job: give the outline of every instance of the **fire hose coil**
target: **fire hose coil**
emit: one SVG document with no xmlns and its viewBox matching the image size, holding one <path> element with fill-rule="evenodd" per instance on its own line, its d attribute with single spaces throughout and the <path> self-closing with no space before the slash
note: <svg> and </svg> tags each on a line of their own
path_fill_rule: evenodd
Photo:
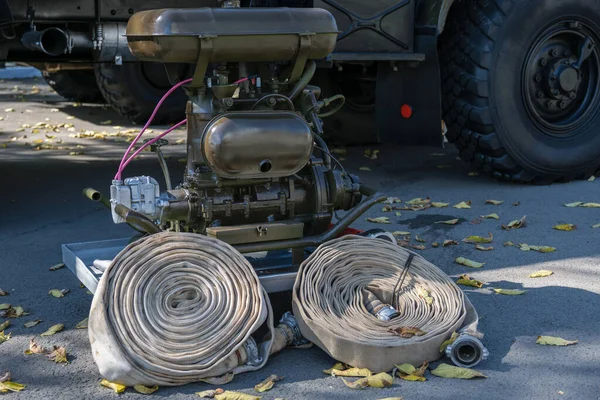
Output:
<svg viewBox="0 0 600 400">
<path fill-rule="evenodd" d="M 273 341 L 267 341 L 258 347 L 250 335 L 267 320 L 272 338 L 274 333 L 272 311 L 268 297 L 250 263 L 236 250 L 224 242 L 197 234 L 164 232 L 143 238 L 131 244 L 118 254 L 102 276 L 93 300 L 89 320 L 89 333 L 93 356 L 102 376 L 109 380 L 127 385 L 141 384 L 152 385 L 178 385 L 197 381 L 204 378 L 219 376 L 229 372 L 237 373 L 259 369 L 266 363 Z"/>
<path fill-rule="evenodd" d="M 301 265 L 293 290 L 293 310 L 303 335 L 335 359 L 356 367 L 369 369 L 374 372 L 391 371 L 395 364 L 408 363 L 419 366 L 424 360 L 433 361 L 440 357 L 440 345 L 454 332 L 462 327 L 463 331 L 476 332 L 478 320 L 477 314 L 469 300 L 450 278 L 438 268 L 420 256 L 386 240 L 353 236 L 345 236 L 322 245 Z M 397 314 L 387 321 L 371 309 L 368 304 L 371 298 L 376 298 L 383 304 L 393 305 Z M 403 280 L 402 275 L 408 267 L 408 272 Z"/>
</svg>

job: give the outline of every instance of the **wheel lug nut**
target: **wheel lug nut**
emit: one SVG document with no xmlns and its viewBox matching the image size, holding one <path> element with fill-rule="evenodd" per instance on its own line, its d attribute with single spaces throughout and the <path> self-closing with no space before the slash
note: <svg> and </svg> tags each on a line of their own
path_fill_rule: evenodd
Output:
<svg viewBox="0 0 600 400">
<path fill-rule="evenodd" d="M 561 101 L 560 104 L 560 108 L 563 109 L 567 107 L 567 103 L 565 101 Z"/>
<path fill-rule="evenodd" d="M 538 73 L 535 77 L 535 81 L 539 83 L 540 81 L 541 83 L 542 78 L 543 77 L 539 74 Z"/>
<path fill-rule="evenodd" d="M 576 97 L 576 92 L 574 91 L 570 92 L 569 95 L 570 99 L 575 99 Z"/>
<path fill-rule="evenodd" d="M 558 49 L 554 49 L 551 51 L 551 55 L 554 57 L 558 57 L 559 54 Z"/>
<path fill-rule="evenodd" d="M 547 60 L 544 58 L 543 57 L 540 61 L 540 62 L 542 66 L 546 66 L 547 64 Z"/>
<path fill-rule="evenodd" d="M 554 89 L 553 88 L 552 93 L 557 96 L 558 94 L 559 96 L 559 92 L 558 89 Z"/>
<path fill-rule="evenodd" d="M 544 92 L 541 90 L 540 89 L 537 93 L 538 98 L 543 98 L 544 96 Z"/>
<path fill-rule="evenodd" d="M 555 106 L 555 101 L 548 101 L 547 106 L 549 108 L 554 108 Z"/>
</svg>

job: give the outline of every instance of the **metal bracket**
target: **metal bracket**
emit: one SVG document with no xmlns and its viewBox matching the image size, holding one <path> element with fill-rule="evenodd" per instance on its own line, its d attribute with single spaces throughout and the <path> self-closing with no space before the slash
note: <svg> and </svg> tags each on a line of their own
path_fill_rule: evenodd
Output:
<svg viewBox="0 0 600 400">
<path fill-rule="evenodd" d="M 303 71 L 305 66 L 308 59 L 309 54 L 311 46 L 311 37 L 315 33 L 304 33 L 299 35 L 300 44 L 298 52 L 289 80 L 292 83 L 297 81 L 300 77 Z"/>
<path fill-rule="evenodd" d="M 214 48 L 213 45 L 213 38 L 216 36 L 199 36 L 201 50 L 199 51 L 199 55 L 195 70 L 193 75 L 193 79 L 189 86 L 192 87 L 200 87 L 204 86 L 204 79 L 208 65 L 212 56 Z"/>
</svg>

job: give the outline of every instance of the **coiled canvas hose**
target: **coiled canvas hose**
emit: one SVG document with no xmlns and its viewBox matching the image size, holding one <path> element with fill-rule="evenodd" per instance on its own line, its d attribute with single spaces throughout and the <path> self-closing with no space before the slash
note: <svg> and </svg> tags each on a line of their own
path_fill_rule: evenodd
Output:
<svg viewBox="0 0 600 400">
<path fill-rule="evenodd" d="M 451 279 L 438 268 L 420 256 L 385 240 L 355 236 L 345 236 L 321 245 L 309 258 L 302 263 L 293 289 L 293 310 L 303 335 L 325 351 L 335 359 L 356 367 L 367 368 L 376 372 L 393 370 L 395 364 L 408 363 L 419 366 L 424 360 L 433 361 L 440 357 L 440 344 L 461 327 L 470 331 L 477 331 L 477 315 L 471 303 Z M 367 306 L 374 296 L 384 303 L 393 304 L 399 315 L 387 321 L 380 320 Z M 401 328 L 417 328 L 426 333 L 421 336 L 400 337 Z M 406 277 L 402 283 L 401 275 L 411 254 L 413 255 Z"/>
<path fill-rule="evenodd" d="M 178 385 L 197 381 L 203 378 L 219 376 L 229 372 L 238 373 L 261 368 L 267 360 L 273 342 L 268 340 L 257 349 L 251 334 L 267 320 L 271 336 L 275 336 L 269 299 L 251 265 L 238 251 L 224 242 L 197 234 L 163 232 L 140 239 L 131 244 L 118 254 L 102 276 L 93 300 L 89 320 L 89 335 L 94 359 L 101 373 L 106 379 L 128 385 L 140 384 L 155 385 Z"/>
</svg>

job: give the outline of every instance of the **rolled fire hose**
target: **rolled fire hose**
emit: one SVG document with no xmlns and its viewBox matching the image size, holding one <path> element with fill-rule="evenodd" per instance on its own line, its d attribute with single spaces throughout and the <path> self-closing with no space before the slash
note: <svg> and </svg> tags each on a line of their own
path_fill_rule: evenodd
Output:
<svg viewBox="0 0 600 400">
<path fill-rule="evenodd" d="M 274 342 L 278 350 L 285 346 L 287 340 L 281 340 L 282 334 L 293 339 L 290 329 L 274 329 L 272 311 L 268 296 L 251 265 L 238 251 L 224 242 L 197 234 L 163 232 L 140 239 L 131 244 L 118 254 L 103 274 L 93 300 L 89 318 L 89 334 L 93 356 L 102 376 L 109 380 L 130 386 L 135 384 L 158 385 L 179 385 L 232 372 L 236 373 L 260 369 L 266 362 Z M 267 320 L 271 339 L 258 346 L 251 335 Z"/>
<path fill-rule="evenodd" d="M 355 367 L 366 368 L 374 372 L 391 371 L 395 364 L 407 363 L 419 366 L 423 361 L 434 361 L 441 356 L 440 345 L 456 331 L 469 332 L 477 336 L 478 316 L 470 301 L 449 277 L 438 268 L 420 256 L 386 240 L 355 236 L 345 236 L 323 244 L 301 264 L 293 290 L 293 311 L 303 335 L 335 359 Z"/>
</svg>

